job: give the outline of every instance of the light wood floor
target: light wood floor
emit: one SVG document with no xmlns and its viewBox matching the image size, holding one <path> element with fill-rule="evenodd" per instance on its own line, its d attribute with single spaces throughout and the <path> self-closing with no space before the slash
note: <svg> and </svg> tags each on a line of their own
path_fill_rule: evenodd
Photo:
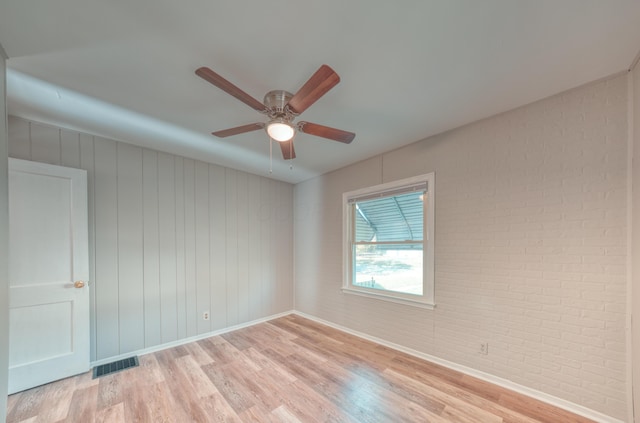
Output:
<svg viewBox="0 0 640 423">
<path fill-rule="evenodd" d="M 7 422 L 305 422 L 584 422 L 588 420 L 504 389 L 333 329 L 291 314 L 270 322 L 140 357 L 140 367 L 93 380 L 90 373 L 67 379 L 9 396 Z"/>
</svg>

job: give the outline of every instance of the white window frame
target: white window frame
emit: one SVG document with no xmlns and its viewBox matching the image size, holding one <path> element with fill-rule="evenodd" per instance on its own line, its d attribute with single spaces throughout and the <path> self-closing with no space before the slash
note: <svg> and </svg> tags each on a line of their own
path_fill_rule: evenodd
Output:
<svg viewBox="0 0 640 423">
<path fill-rule="evenodd" d="M 342 293 L 351 294 L 423 308 L 431 309 L 435 308 L 434 287 L 434 233 L 435 189 L 435 172 L 365 188 L 343 193 L 343 276 Z M 427 189 L 424 200 L 423 269 L 423 295 L 414 295 L 397 292 L 364 287 L 353 284 L 354 272 L 353 242 L 355 221 L 350 200 L 367 197 L 378 194 L 381 196 L 419 183 L 426 183 Z"/>
</svg>

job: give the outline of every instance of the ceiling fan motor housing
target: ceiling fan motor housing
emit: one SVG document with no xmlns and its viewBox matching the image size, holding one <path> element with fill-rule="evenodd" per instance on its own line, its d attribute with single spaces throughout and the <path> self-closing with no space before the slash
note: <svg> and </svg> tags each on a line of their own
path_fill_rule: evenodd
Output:
<svg viewBox="0 0 640 423">
<path fill-rule="evenodd" d="M 293 94 L 283 90 L 274 90 L 267 93 L 264 98 L 264 105 L 268 108 L 268 113 L 271 118 L 283 118 L 289 121 L 293 116 L 290 110 L 286 107 L 289 101 L 293 96 Z"/>
</svg>

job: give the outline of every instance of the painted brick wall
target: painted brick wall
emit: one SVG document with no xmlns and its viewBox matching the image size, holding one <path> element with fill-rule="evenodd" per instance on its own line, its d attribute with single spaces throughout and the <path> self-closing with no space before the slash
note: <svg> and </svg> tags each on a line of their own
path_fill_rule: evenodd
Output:
<svg viewBox="0 0 640 423">
<path fill-rule="evenodd" d="M 619 419 L 626 418 L 626 352 L 625 348 L 626 256 L 627 76 L 617 76 L 436 136 L 297 185 L 295 189 L 295 254 L 296 310 L 426 353 L 500 377 Z M 423 310 L 341 293 L 342 239 L 341 195 L 344 191 L 436 171 L 436 310 Z M 489 355 L 479 355 L 479 343 L 489 342 Z"/>
</svg>

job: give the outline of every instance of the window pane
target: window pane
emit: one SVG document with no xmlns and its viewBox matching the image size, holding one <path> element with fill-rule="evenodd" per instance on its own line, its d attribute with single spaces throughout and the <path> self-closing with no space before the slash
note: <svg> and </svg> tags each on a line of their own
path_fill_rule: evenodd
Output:
<svg viewBox="0 0 640 423">
<path fill-rule="evenodd" d="M 398 292 L 408 294 L 423 295 L 423 244 L 385 244 L 383 245 L 354 245 L 354 250 L 355 272 L 353 286 Z"/>
<path fill-rule="evenodd" d="M 423 215 L 423 200 L 425 193 L 420 191 L 358 202 L 354 205 L 355 209 L 355 242 L 369 242 L 374 241 L 378 242 L 393 241 L 418 241 L 423 239 L 423 226 L 424 222 Z"/>
</svg>

